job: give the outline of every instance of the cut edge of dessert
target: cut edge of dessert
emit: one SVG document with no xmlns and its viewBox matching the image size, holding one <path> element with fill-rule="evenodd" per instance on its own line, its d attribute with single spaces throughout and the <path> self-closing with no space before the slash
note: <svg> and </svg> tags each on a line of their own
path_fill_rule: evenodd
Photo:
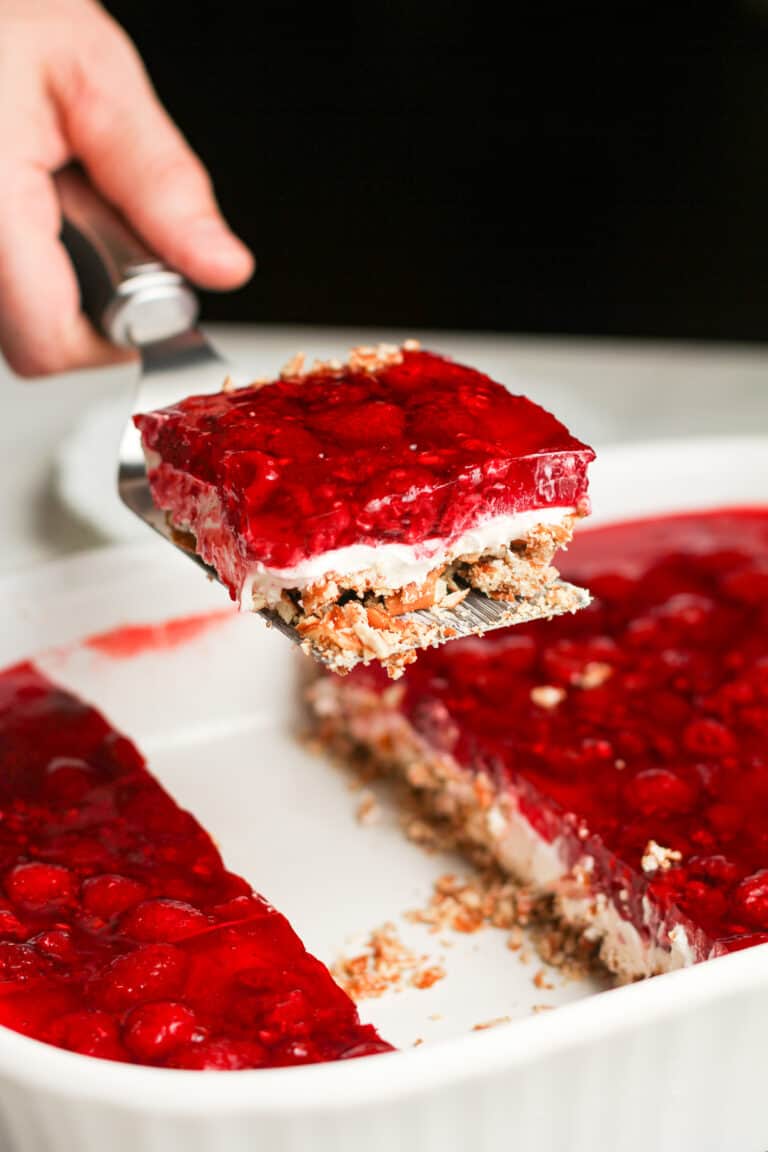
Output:
<svg viewBox="0 0 768 1152">
<path fill-rule="evenodd" d="M 762 810 L 768 791 L 768 765 L 764 752 L 768 663 L 759 622 L 765 615 L 768 512 L 737 508 L 685 513 L 598 528 L 582 536 L 568 562 L 577 578 L 589 578 L 597 597 L 587 614 L 430 654 L 403 682 L 389 686 L 375 670 L 360 670 L 346 680 L 318 674 L 308 693 L 316 741 L 346 765 L 406 782 L 401 792 L 430 819 L 437 844 L 446 839 L 474 862 L 479 855 L 553 904 L 558 922 L 599 946 L 601 963 L 621 981 L 654 976 L 768 941 L 768 878 Z"/>
<path fill-rule="evenodd" d="M 314 733 L 329 753 L 347 766 L 359 765 L 365 777 L 371 772 L 403 781 L 416 798 L 422 815 L 442 830 L 449 827 L 451 843 L 472 862 L 478 854 L 498 865 L 504 873 L 529 886 L 543 898 L 552 899 L 554 921 L 583 933 L 587 941 L 599 946 L 599 961 L 621 981 L 627 982 L 682 968 L 709 954 L 704 936 L 677 914 L 661 925 L 653 908 L 647 907 L 648 926 L 666 942 L 662 948 L 621 915 L 606 893 L 593 891 L 588 847 L 574 862 L 573 845 L 545 839 L 524 816 L 526 794 L 507 784 L 501 791 L 487 772 L 468 771 L 449 753 L 440 751 L 426 741 L 399 711 L 400 687 L 393 684 L 380 693 L 359 685 L 319 676 L 309 688 L 306 694 L 314 717 Z M 669 867 L 669 850 L 651 841 L 647 849 L 649 869 Z"/>
<path fill-rule="evenodd" d="M 590 512 L 585 479 L 576 499 L 566 506 L 530 503 L 520 511 L 475 515 L 443 540 L 433 535 L 413 543 L 397 539 L 347 544 L 310 555 L 297 564 L 277 567 L 247 556 L 216 485 L 174 465 L 157 449 L 163 413 L 137 416 L 153 498 L 165 512 L 176 543 L 199 556 L 212 567 L 246 611 L 260 612 L 296 633 L 304 650 L 342 676 L 361 663 L 380 662 L 394 680 L 416 659 L 416 652 L 466 635 L 577 610 L 590 603 L 587 591 L 562 581 L 552 563 L 555 552 L 569 544 L 576 522 Z M 352 349 L 346 364 L 336 361 L 317 362 L 307 370 L 301 353 L 286 365 L 277 382 L 306 382 L 327 377 L 328 382 L 370 380 L 404 363 L 404 357 L 424 356 L 460 370 L 460 366 L 422 352 L 417 341 Z M 252 394 L 256 402 L 272 385 L 262 378 L 245 389 L 235 390 L 225 381 L 224 393 Z M 502 387 L 467 368 L 464 372 L 497 389 Z M 577 441 L 572 442 L 589 460 L 594 454 Z M 555 420 L 527 400 L 531 411 Z M 417 491 L 403 499 L 419 500 Z"/>
<path fill-rule="evenodd" d="M 561 580 L 551 564 L 555 551 L 570 542 L 577 513 L 562 515 L 559 509 L 557 519 L 549 523 L 546 514 L 527 527 L 523 515 L 507 528 L 510 539 L 469 551 L 461 539 L 433 558 L 435 564 L 424 577 L 402 584 L 382 575 L 379 568 L 368 568 L 345 574 L 334 572 L 308 586 L 283 590 L 275 609 L 321 657 L 321 661 L 338 673 L 346 673 L 359 663 L 381 662 L 392 678 L 397 678 L 416 657 L 416 650 L 429 648 L 466 634 L 457 611 L 473 591 L 510 608 L 470 630 L 480 633 L 491 627 L 500 627 L 580 609 L 589 602 L 588 593 Z M 253 599 L 258 608 L 267 607 L 267 600 L 257 595 Z"/>
<path fill-rule="evenodd" d="M 580 610 L 591 602 L 587 590 L 562 580 L 551 562 L 557 549 L 566 547 L 581 512 L 562 515 L 558 509 L 558 518 L 549 523 L 546 514 L 529 528 L 510 526 L 516 538 L 482 551 L 464 552 L 460 540 L 425 577 L 400 585 L 383 575 L 379 567 L 344 573 L 331 571 L 305 585 L 268 587 L 254 575 L 244 587 L 240 597 L 241 610 L 261 613 L 296 632 L 303 650 L 337 674 L 345 675 L 359 664 L 381 663 L 392 680 L 399 678 L 418 652 L 457 638 Z M 200 554 L 191 526 L 168 518 L 175 543 L 194 554 Z M 483 610 L 473 592 L 492 602 Z"/>
</svg>

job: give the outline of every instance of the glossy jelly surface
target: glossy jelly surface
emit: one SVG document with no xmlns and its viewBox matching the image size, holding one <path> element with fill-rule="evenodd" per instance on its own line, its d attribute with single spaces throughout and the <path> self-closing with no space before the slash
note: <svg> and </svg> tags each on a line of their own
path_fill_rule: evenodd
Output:
<svg viewBox="0 0 768 1152">
<path fill-rule="evenodd" d="M 768 941 L 768 509 L 742 509 L 664 518 L 585 531 L 575 542 L 562 567 L 568 578 L 587 583 L 596 599 L 588 610 L 449 645 L 424 654 L 403 680 L 405 713 L 427 740 L 450 752 L 466 766 L 484 769 L 515 788 L 527 817 L 542 836 L 570 843 L 574 859 L 588 851 L 596 861 L 595 884 L 624 899 L 625 916 L 643 924 L 643 898 L 649 894 L 664 913 L 678 911 L 699 933 L 705 955 Z M 376 671 L 354 671 L 352 681 L 379 683 Z M 647 854 L 650 840 L 662 849 L 660 863 Z"/>
<path fill-rule="evenodd" d="M 340 1059 L 389 1050 L 370 1025 L 360 1025 L 355 1007 L 320 962 L 308 954 L 286 920 L 242 879 L 226 870 L 210 837 L 189 813 L 180 809 L 148 772 L 137 749 L 93 709 L 49 682 L 27 663 L 0 673 L 0 1024 L 75 1052 L 119 1061 L 191 1069 L 244 1069 Z"/>
<path fill-rule="evenodd" d="M 248 557 L 274 568 L 289 568 L 309 557 L 349 545 L 394 542 L 416 545 L 425 540 L 451 540 L 486 516 L 547 507 L 574 507 L 586 495 L 586 469 L 595 454 L 546 411 L 474 370 L 427 352 L 403 351 L 402 362 L 371 371 L 326 368 L 271 384 L 185 400 L 175 407 L 135 418 L 146 445 L 161 458 L 154 489 L 163 506 L 173 513 L 173 469 L 196 482 L 215 487 L 230 526 Z"/>
</svg>

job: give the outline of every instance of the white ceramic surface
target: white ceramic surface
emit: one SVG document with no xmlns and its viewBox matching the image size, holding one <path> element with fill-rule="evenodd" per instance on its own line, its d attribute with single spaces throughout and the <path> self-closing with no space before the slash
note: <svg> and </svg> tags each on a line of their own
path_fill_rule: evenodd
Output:
<svg viewBox="0 0 768 1152">
<path fill-rule="evenodd" d="M 411 1150 L 426 1152 L 512 1148 L 533 1152 L 760 1152 L 768 1146 L 763 1057 L 768 1026 L 768 947 L 758 948 L 632 987 L 602 992 L 579 982 L 546 993 L 532 987 L 530 971 L 503 946 L 503 935 L 488 931 L 444 947 L 421 928 L 406 926 L 407 940 L 445 962 L 448 978 L 427 991 L 410 990 L 363 1005 L 365 1015 L 405 1051 L 339 1065 L 230 1074 L 192 1074 L 120 1066 L 67 1054 L 0 1028 L 0 1148 L 13 1152 L 113 1152 L 179 1148 L 190 1152 Z M 221 607 L 223 591 L 205 582 L 195 567 L 158 540 L 139 547 L 112 548 L 0 581 L 0 664 L 56 647 L 38 659 L 50 674 L 98 704 L 143 747 L 157 776 L 211 829 L 231 867 L 243 872 L 287 913 L 312 949 L 327 960 L 356 937 L 426 898 L 432 878 L 446 867 L 403 840 L 389 812 L 379 825 L 362 829 L 353 818 L 357 800 L 338 771 L 300 749 L 290 737 L 295 718 L 295 653 L 254 618 L 231 616 L 184 647 L 118 660 L 79 644 L 80 637 L 127 622 L 144 622 Z M 602 453 L 592 484 L 596 521 L 660 510 L 768 501 L 768 440 L 745 439 L 639 445 Z M 477 1034 L 470 1025 L 505 1013 L 514 1022 Z M 532 1002 L 562 1003 L 556 1012 L 530 1015 Z"/>
</svg>

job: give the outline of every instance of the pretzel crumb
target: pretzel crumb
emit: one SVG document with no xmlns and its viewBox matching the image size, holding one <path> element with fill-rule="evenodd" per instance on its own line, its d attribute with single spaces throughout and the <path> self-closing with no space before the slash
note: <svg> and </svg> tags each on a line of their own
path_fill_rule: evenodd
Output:
<svg viewBox="0 0 768 1152">
<path fill-rule="evenodd" d="M 458 878 L 454 873 L 445 873 L 436 880 L 429 902 L 425 908 L 411 909 L 405 915 L 410 922 L 424 924 L 433 935 L 445 929 L 466 934 L 474 933 L 487 925 L 510 929 L 516 924 L 521 910 L 526 911 L 529 907 L 529 896 L 522 887 L 500 873 Z"/>
<path fill-rule="evenodd" d="M 518 925 L 514 925 L 507 941 L 507 948 L 512 951 L 518 951 L 522 948 L 523 942 L 523 935 L 521 927 Z"/>
<path fill-rule="evenodd" d="M 401 349 L 395 345 L 383 343 L 376 346 L 358 346 L 350 350 L 348 360 L 349 368 L 353 371 L 374 372 L 380 369 L 402 363 L 403 358 Z"/>
<path fill-rule="evenodd" d="M 312 366 L 312 372 L 339 372 L 343 370 L 344 365 L 339 359 L 331 358 L 327 360 L 315 359 Z"/>
<path fill-rule="evenodd" d="M 474 1031 L 480 1031 L 492 1028 L 503 1024 L 510 1023 L 512 1018 L 508 1015 L 497 1017 L 489 1020 L 475 1024 L 472 1029 Z"/>
<path fill-rule="evenodd" d="M 377 800 L 374 794 L 368 790 L 364 790 L 361 794 L 359 802 L 356 811 L 356 818 L 359 823 L 364 826 L 368 826 L 377 822 L 380 818 L 381 814 L 381 810 Z"/>
<path fill-rule="evenodd" d="M 613 674 L 613 668 L 610 664 L 599 661 L 588 661 L 581 672 L 573 678 L 573 683 L 578 687 L 584 690 L 590 690 L 600 686 L 608 680 Z"/>
<path fill-rule="evenodd" d="M 339 957 L 330 969 L 332 976 L 354 1001 L 379 997 L 389 991 L 399 991 L 408 985 L 421 989 L 429 988 L 446 976 L 445 969 L 439 964 L 429 963 L 429 956 L 417 954 L 403 943 L 394 924 L 387 922 L 370 934 L 361 952 L 349 957 Z"/>
<path fill-rule="evenodd" d="M 280 379 L 285 380 L 296 378 L 305 374 L 305 367 L 306 355 L 302 352 L 297 352 L 283 367 L 280 372 Z"/>
<path fill-rule="evenodd" d="M 445 978 L 446 972 L 442 965 L 437 964 L 416 972 L 410 979 L 410 984 L 419 989 L 426 989 L 431 987 L 436 983 Z"/>
<path fill-rule="evenodd" d="M 533 687 L 530 691 L 530 697 L 532 702 L 537 706 L 548 710 L 553 709 L 559 705 L 566 697 L 566 692 L 562 687 L 551 685 L 542 685 Z"/>
<path fill-rule="evenodd" d="M 678 862 L 683 858 L 680 851 L 661 846 L 652 838 L 647 844 L 641 862 L 642 869 L 646 873 L 669 870 L 673 864 Z"/>
</svg>

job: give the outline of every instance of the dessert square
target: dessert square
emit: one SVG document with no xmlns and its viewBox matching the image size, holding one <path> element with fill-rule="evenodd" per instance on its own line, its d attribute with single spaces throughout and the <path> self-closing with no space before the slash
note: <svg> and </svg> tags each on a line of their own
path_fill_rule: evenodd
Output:
<svg viewBox="0 0 768 1152">
<path fill-rule="evenodd" d="M 510 606 L 509 621 L 576 610 L 588 601 L 585 592 L 562 583 L 550 562 L 556 550 L 569 542 L 575 521 L 588 512 L 587 467 L 595 454 L 546 411 L 480 373 L 407 343 L 402 347 L 356 348 L 347 362 L 317 363 L 305 372 L 301 356 L 285 368 L 279 380 L 187 399 L 167 409 L 134 417 L 143 441 L 152 496 L 177 531 L 215 571 L 244 609 L 271 612 L 296 629 L 307 648 L 340 674 L 361 662 L 380 661 L 394 677 L 415 658 L 415 649 L 440 643 L 456 634 L 456 611 L 472 589 Z"/>
<path fill-rule="evenodd" d="M 121 1062 L 187 1069 L 229 1070 L 294 1065 L 343 1059 L 390 1050 L 370 1025 L 361 1025 L 354 1005 L 320 962 L 309 954 L 286 920 L 243 879 L 227 871 L 212 840 L 190 813 L 182 810 L 149 773 L 138 750 L 91 707 L 46 680 L 31 664 L 23 664 L 0 673 L 0 851 L 4 896 L 0 904 L 0 1024 L 65 1049 Z"/>
<path fill-rule="evenodd" d="M 578 539 L 567 560 L 570 575 L 589 581 L 595 600 L 584 612 L 449 645 L 426 654 L 399 684 L 389 686 L 376 669 L 357 669 L 346 681 L 324 675 L 311 691 L 319 732 L 330 748 L 349 758 L 363 753 L 384 771 L 405 777 L 435 819 L 450 826 L 463 846 L 489 855 L 510 873 L 554 898 L 562 920 L 600 941 L 604 963 L 624 980 L 652 975 L 768 940 L 768 510 L 745 509 L 680 516 L 591 530 Z"/>
</svg>

